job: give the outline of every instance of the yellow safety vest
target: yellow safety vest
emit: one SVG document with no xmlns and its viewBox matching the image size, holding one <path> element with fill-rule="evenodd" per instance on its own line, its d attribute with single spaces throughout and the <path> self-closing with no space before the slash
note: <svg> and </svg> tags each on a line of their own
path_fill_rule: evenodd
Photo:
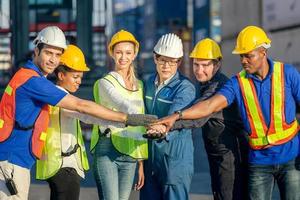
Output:
<svg viewBox="0 0 300 200">
<path fill-rule="evenodd" d="M 271 97 L 271 118 L 269 127 L 267 127 L 257 96 L 254 84 L 252 79 L 246 77 L 246 73 L 243 69 L 238 75 L 238 79 L 241 90 L 246 111 L 248 120 L 250 125 L 251 132 L 249 135 L 249 142 L 250 146 L 254 149 L 262 149 L 267 148 L 274 145 L 279 145 L 287 142 L 293 138 L 297 134 L 298 130 L 298 123 L 296 119 L 288 125 L 285 119 L 285 106 L 284 67 L 282 63 L 278 62 L 274 62 L 274 67 L 271 80 L 272 81 L 271 88 L 272 92 Z"/>
<path fill-rule="evenodd" d="M 129 126 L 125 128 L 115 128 L 117 127 L 111 129 L 111 139 L 114 146 L 118 151 L 122 153 L 130 156 L 136 159 L 148 159 L 148 151 L 147 140 L 141 136 L 146 132 L 146 128 L 142 126 L 137 126 L 133 127 Z M 143 105 L 138 108 L 139 112 L 138 114 L 144 114 L 143 91 L 143 85 L 141 81 L 138 81 L 138 88 L 136 91 L 132 91 L 125 88 L 111 75 L 107 74 L 104 78 L 105 79 L 112 83 L 115 88 L 120 92 L 123 98 L 125 98 L 133 103 L 138 101 L 138 105 Z M 95 102 L 113 110 L 118 111 L 118 108 L 113 107 L 109 101 L 104 99 L 101 94 L 101 91 L 99 91 L 99 79 L 94 85 L 94 94 Z M 99 126 L 95 125 L 94 124 L 91 139 L 91 145 L 90 150 L 93 152 L 96 145 L 99 139 Z"/>
<path fill-rule="evenodd" d="M 50 106 L 50 124 L 47 130 L 46 144 L 43 150 L 41 159 L 37 160 L 36 167 L 36 178 L 43 180 L 47 179 L 55 175 L 61 167 L 63 163 L 63 158 L 61 154 L 62 152 L 61 144 L 60 115 L 60 108 L 56 107 Z M 75 155 L 78 167 L 82 170 L 89 170 L 89 165 L 86 150 L 85 148 L 80 125 L 79 120 L 75 119 L 76 123 L 77 136 L 76 137 L 79 147 L 76 152 Z"/>
</svg>

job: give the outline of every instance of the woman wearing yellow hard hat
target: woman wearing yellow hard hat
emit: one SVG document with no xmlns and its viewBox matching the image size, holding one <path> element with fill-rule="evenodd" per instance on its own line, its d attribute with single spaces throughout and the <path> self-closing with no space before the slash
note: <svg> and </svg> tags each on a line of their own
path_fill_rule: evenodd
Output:
<svg viewBox="0 0 300 200">
<path fill-rule="evenodd" d="M 36 179 L 46 180 L 49 184 L 51 192 L 50 196 L 50 200 L 59 199 L 79 199 L 80 185 L 80 179 L 84 177 L 84 171 L 89 169 L 89 166 L 81 131 L 80 125 L 78 119 L 72 115 L 72 111 L 57 107 L 51 105 L 50 110 L 50 119 L 49 126 L 47 130 L 46 144 L 43 152 L 42 159 L 36 161 Z M 79 88 L 84 71 L 85 72 L 90 70 L 86 65 L 84 55 L 80 49 L 74 45 L 69 45 L 61 57 L 60 64 L 55 71 L 57 78 L 57 87 L 68 93 L 75 93 Z"/>
<path fill-rule="evenodd" d="M 100 126 L 94 126 L 91 141 L 91 149 L 94 154 L 93 168 L 98 190 L 99 199 L 110 199 L 114 200 L 123 199 L 128 199 L 133 185 L 137 160 L 139 160 L 138 171 L 138 179 L 134 189 L 138 190 L 142 187 L 144 183 L 143 164 L 142 160 L 148 158 L 147 145 L 147 140 L 142 137 L 145 132 L 145 128 L 141 126 L 133 127 L 120 128 L 111 123 Z M 135 71 L 133 63 L 137 55 L 139 48 L 139 43 L 131 33 L 124 30 L 121 30 L 113 35 L 108 46 L 108 53 L 114 61 L 114 70 L 110 72 L 105 76 L 97 81 L 94 86 L 94 97 L 96 102 L 111 109 L 129 113 L 133 113 L 140 114 L 144 113 L 143 90 L 143 83 L 135 77 Z"/>
</svg>

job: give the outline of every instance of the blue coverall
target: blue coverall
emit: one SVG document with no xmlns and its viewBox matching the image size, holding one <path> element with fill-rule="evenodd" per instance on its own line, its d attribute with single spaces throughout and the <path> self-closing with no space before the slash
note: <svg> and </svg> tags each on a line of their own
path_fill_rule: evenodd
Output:
<svg viewBox="0 0 300 200">
<path fill-rule="evenodd" d="M 190 129 L 183 129 L 169 132 L 165 139 L 149 141 L 149 159 L 145 163 L 145 184 L 140 194 L 140 199 L 145 200 L 149 199 L 154 200 L 166 199 L 173 200 L 184 200 L 189 198 L 189 190 L 193 173 L 193 150 L 194 150 L 191 131 Z M 155 83 L 156 75 L 154 75 L 145 82 L 145 101 L 147 113 L 156 115 L 160 118 L 172 114 L 176 111 L 181 110 L 191 105 L 195 97 L 195 88 L 192 83 L 178 72 L 177 72 L 168 83 L 159 90 L 158 91 Z"/>
</svg>

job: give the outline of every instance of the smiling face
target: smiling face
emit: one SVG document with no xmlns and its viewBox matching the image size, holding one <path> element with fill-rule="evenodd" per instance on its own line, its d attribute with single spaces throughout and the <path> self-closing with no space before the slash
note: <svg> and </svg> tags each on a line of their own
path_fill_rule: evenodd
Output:
<svg viewBox="0 0 300 200">
<path fill-rule="evenodd" d="M 57 77 L 58 75 L 58 82 L 57 84 L 65 89 L 71 93 L 73 93 L 77 91 L 78 90 L 82 80 L 83 74 L 83 72 L 72 70 L 68 71 L 62 71 L 58 72 Z"/>
<path fill-rule="evenodd" d="M 44 45 L 43 48 L 40 49 L 36 47 L 34 51 L 34 60 L 33 62 L 41 69 L 42 73 L 46 76 L 51 73 L 56 69 L 59 64 L 60 58 L 63 52 L 63 49 L 47 45 Z"/>
<path fill-rule="evenodd" d="M 181 60 L 181 59 L 166 57 L 167 56 L 154 55 L 154 61 L 156 65 L 156 69 L 159 76 L 159 82 L 161 83 L 166 80 L 173 76 L 177 71 L 179 64 L 180 66 Z"/>
<path fill-rule="evenodd" d="M 215 60 L 194 58 L 193 61 L 193 71 L 196 78 L 199 82 L 204 83 L 210 81 L 213 77 L 220 67 L 220 62 L 215 62 L 213 61 Z"/>
<path fill-rule="evenodd" d="M 113 53 L 112 58 L 114 59 L 115 65 L 115 69 L 116 71 L 123 70 L 128 70 L 131 65 L 133 62 L 136 56 L 135 47 L 133 43 L 129 42 L 121 42 L 114 45 L 113 49 Z"/>
</svg>

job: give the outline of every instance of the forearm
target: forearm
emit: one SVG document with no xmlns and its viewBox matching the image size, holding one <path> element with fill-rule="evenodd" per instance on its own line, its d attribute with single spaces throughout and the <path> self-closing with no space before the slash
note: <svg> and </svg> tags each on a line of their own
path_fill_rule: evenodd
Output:
<svg viewBox="0 0 300 200">
<path fill-rule="evenodd" d="M 125 122 L 127 117 L 127 115 L 125 114 L 120 112 L 116 112 L 109 109 L 94 102 L 85 100 L 81 100 L 83 101 L 80 101 L 78 107 L 77 106 L 78 112 L 92 115 L 93 116 L 107 120 L 110 120 L 120 122 Z"/>
<path fill-rule="evenodd" d="M 208 102 L 204 101 L 196 104 L 187 109 L 182 111 L 182 115 L 181 119 L 189 120 L 193 119 L 197 119 L 205 117 L 212 113 L 212 111 L 208 109 Z"/>
<path fill-rule="evenodd" d="M 81 113 L 78 112 L 65 109 L 63 109 L 64 113 L 69 117 L 77 119 L 87 124 L 93 124 L 98 125 L 103 127 L 107 127 L 111 126 L 120 128 L 124 128 L 125 126 L 124 122 L 116 122 L 114 121 L 101 119 L 87 114 Z"/>
<path fill-rule="evenodd" d="M 207 117 L 212 114 L 221 110 L 227 106 L 227 102 L 225 97 L 221 95 L 216 95 L 204 101 L 199 102 L 187 109 L 183 111 L 182 110 L 182 115 L 181 119 L 197 119 Z"/>
<path fill-rule="evenodd" d="M 207 122 L 209 118 L 207 117 L 205 118 L 203 118 L 191 120 L 180 120 L 176 121 L 172 128 L 170 129 L 173 130 L 181 129 L 185 128 L 189 129 L 196 128 L 200 128 Z"/>
<path fill-rule="evenodd" d="M 95 117 L 107 120 L 109 120 L 121 122 L 125 122 L 127 118 L 127 115 L 123 113 L 113 111 L 103 106 L 99 105 L 94 102 L 86 100 L 81 99 L 69 94 L 68 94 L 56 105 L 58 106 L 67 109 L 75 111 L 82 113 L 91 115 Z"/>
</svg>

